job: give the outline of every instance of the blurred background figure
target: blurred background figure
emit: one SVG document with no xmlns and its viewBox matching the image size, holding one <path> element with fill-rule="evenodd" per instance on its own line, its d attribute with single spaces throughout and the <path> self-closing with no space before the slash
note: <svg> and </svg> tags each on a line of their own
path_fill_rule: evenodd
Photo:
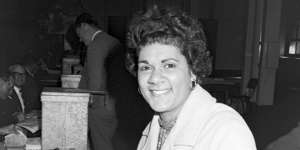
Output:
<svg viewBox="0 0 300 150">
<path fill-rule="evenodd" d="M 26 80 L 26 73 L 24 67 L 18 64 L 13 65 L 9 66 L 9 69 L 8 69 L 11 75 L 11 77 L 13 80 L 13 91 L 11 97 L 19 101 L 19 106 L 23 113 L 25 113 L 25 101 L 23 97 L 23 85 L 25 84 Z"/>
<path fill-rule="evenodd" d="M 6 126 L 17 122 L 19 122 L 17 114 L 22 111 L 21 110 L 18 104 L 20 102 L 10 97 L 10 96 L 13 91 L 13 82 L 11 78 L 10 79 L 9 74 L 3 73 L 1 74 L 0 75 L 0 127 Z"/>
<path fill-rule="evenodd" d="M 113 150 L 112 138 L 116 130 L 117 126 L 117 118 L 115 110 L 115 97 L 108 90 L 109 83 L 108 82 L 111 75 L 108 68 L 109 68 L 113 54 L 117 51 L 123 50 L 119 41 L 119 40 L 103 31 L 98 25 L 97 21 L 89 13 L 83 13 L 77 17 L 75 21 L 75 28 L 77 35 L 80 39 L 87 47 L 86 56 L 84 67 L 82 73 L 82 77 L 80 81 L 79 88 L 91 90 L 96 91 L 106 91 L 108 95 L 107 96 L 99 95 L 92 95 L 93 102 L 89 108 L 88 125 L 89 126 L 91 145 L 94 150 L 104 149 L 107 150 Z"/>
<path fill-rule="evenodd" d="M 35 74 L 38 69 L 38 67 L 33 63 L 25 63 L 25 65 L 17 64 L 12 65 L 9 67 L 9 71 L 13 80 L 14 85 L 12 97 L 18 99 L 20 103 L 19 103 L 23 113 L 28 113 L 32 111 L 33 110 L 40 110 L 41 108 L 40 93 L 41 95 L 41 86 L 39 85 L 37 80 L 35 80 Z"/>
</svg>

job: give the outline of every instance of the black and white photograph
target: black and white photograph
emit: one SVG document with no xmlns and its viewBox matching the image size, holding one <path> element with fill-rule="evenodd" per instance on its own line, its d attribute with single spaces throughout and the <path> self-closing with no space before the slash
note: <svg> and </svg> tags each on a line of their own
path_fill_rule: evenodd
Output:
<svg viewBox="0 0 300 150">
<path fill-rule="evenodd" d="M 0 0 L 0 150 L 300 150 L 300 145 L 300 57 L 300 0 L 295 0 Z"/>
</svg>

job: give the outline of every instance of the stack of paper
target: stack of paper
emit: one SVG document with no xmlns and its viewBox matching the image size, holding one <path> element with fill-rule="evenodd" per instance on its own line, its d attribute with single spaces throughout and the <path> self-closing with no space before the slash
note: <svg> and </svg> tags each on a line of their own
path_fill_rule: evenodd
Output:
<svg viewBox="0 0 300 150">
<path fill-rule="evenodd" d="M 32 133 L 34 133 L 38 131 L 39 129 L 40 131 L 40 119 L 27 119 L 23 121 L 16 124 L 17 126 L 22 127 L 26 129 Z"/>
<path fill-rule="evenodd" d="M 35 137 L 37 138 L 28 138 L 26 144 L 26 150 L 41 150 L 41 141 L 40 137 Z"/>
</svg>

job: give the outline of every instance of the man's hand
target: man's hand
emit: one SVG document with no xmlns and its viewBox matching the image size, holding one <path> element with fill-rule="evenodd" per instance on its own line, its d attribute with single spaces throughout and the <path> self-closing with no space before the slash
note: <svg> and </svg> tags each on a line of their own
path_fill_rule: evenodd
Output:
<svg viewBox="0 0 300 150">
<path fill-rule="evenodd" d="M 29 113 L 25 114 L 25 119 L 37 119 L 41 118 L 41 111 L 39 110 L 34 110 Z"/>
<path fill-rule="evenodd" d="M 25 117 L 24 113 L 20 112 L 17 112 L 13 114 L 17 119 L 19 122 L 24 120 L 25 118 Z"/>
</svg>

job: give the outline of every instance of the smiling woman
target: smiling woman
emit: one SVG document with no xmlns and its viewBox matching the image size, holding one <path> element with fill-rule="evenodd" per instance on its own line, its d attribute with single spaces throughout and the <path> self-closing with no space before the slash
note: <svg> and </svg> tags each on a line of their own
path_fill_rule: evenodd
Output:
<svg viewBox="0 0 300 150">
<path fill-rule="evenodd" d="M 140 86 L 140 90 L 142 94 L 153 110 L 161 113 L 162 120 L 169 121 L 175 118 L 181 109 L 184 103 L 192 89 L 192 81 L 195 81 L 195 76 L 189 68 L 185 58 L 177 47 L 170 45 L 155 43 L 156 44 L 151 44 L 141 48 L 141 51 L 139 55 L 138 66 L 138 82 Z"/>
<path fill-rule="evenodd" d="M 130 72 L 137 76 L 140 92 L 147 102 L 156 113 L 153 118 L 144 131 L 137 149 L 150 150 L 190 149 L 197 150 L 201 149 L 206 150 L 255 150 L 256 148 L 253 136 L 247 125 L 241 116 L 235 111 L 226 105 L 217 103 L 215 99 L 199 85 L 201 79 L 211 72 L 211 59 L 208 54 L 206 46 L 206 39 L 200 22 L 183 12 L 177 10 L 167 9 L 161 9 L 155 6 L 145 12 L 140 12 L 132 19 L 127 36 L 129 50 L 127 54 L 127 67 Z"/>
</svg>

